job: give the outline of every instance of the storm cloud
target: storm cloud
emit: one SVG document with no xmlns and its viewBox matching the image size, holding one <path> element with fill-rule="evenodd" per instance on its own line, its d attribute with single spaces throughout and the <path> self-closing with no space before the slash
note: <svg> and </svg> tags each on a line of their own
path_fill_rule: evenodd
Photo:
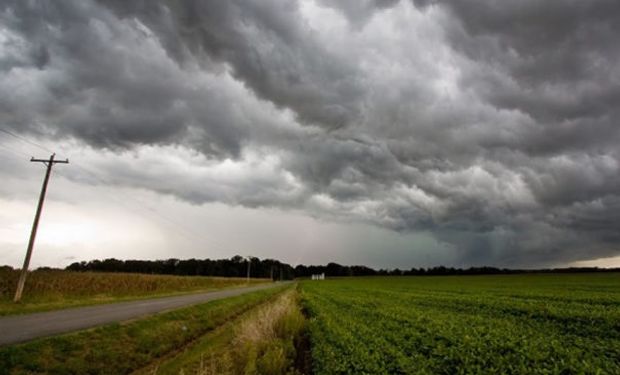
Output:
<svg viewBox="0 0 620 375">
<path fill-rule="evenodd" d="M 0 7 L 0 124 L 25 137 L 75 143 L 107 157 L 91 161 L 106 178 L 92 181 L 78 169 L 65 172 L 74 181 L 151 190 L 197 204 L 208 202 L 297 211 L 327 221 L 365 223 L 403 233 L 422 231 L 453 248 L 463 265 L 542 266 L 620 255 L 620 127 L 620 48 L 615 41 L 620 31 L 620 4 L 616 1 L 522 1 L 511 3 L 493 0 L 436 1 L 310 1 L 275 0 L 185 1 L 85 1 L 4 1 Z"/>
</svg>

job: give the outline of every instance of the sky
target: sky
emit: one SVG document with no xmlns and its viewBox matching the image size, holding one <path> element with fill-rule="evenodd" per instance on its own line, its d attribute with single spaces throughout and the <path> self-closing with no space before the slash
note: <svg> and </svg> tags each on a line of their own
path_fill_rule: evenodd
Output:
<svg viewBox="0 0 620 375">
<path fill-rule="evenodd" d="M 275 258 L 291 264 L 363 264 L 378 268 L 498 266 L 516 268 L 560 267 L 575 265 L 620 267 L 620 64 L 620 3 L 616 0 L 519 0 L 435 0 L 272 0 L 184 1 L 2 0 L 0 8 L 0 264 L 21 266 L 45 167 L 29 157 L 47 158 L 53 152 L 71 162 L 54 167 L 31 265 L 62 267 L 76 261 L 114 257 L 119 259 L 226 258 L 236 254 Z"/>
</svg>

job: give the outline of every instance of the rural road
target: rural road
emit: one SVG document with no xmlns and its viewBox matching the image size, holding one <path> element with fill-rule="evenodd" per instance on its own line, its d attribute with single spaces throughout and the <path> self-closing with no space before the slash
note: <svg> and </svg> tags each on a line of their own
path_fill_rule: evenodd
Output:
<svg viewBox="0 0 620 375">
<path fill-rule="evenodd" d="M 283 285 L 285 283 L 279 282 L 248 287 L 185 295 L 133 301 L 67 309 L 46 312 L 4 317 L 0 317 L 0 345 L 5 345 L 23 342 L 37 338 L 89 328 L 103 324 L 127 320 L 146 315 L 206 302 L 216 300 Z"/>
</svg>

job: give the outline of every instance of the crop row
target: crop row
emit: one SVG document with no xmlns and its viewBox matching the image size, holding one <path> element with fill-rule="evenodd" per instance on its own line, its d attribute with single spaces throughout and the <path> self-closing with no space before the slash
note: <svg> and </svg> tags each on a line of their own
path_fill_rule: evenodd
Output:
<svg viewBox="0 0 620 375">
<path fill-rule="evenodd" d="M 589 275 L 548 278 L 527 275 L 516 277 L 428 277 L 345 279 L 321 282 L 304 282 L 303 287 L 304 304 L 309 313 L 313 365 L 316 374 L 394 374 L 425 373 L 441 374 L 478 373 L 620 373 L 620 278 L 616 275 Z"/>
<path fill-rule="evenodd" d="M 34 271 L 29 274 L 24 293 L 24 301 L 40 300 L 42 299 L 49 300 L 81 297 L 104 296 L 127 296 L 157 293 L 167 293 L 185 291 L 214 289 L 245 284 L 245 278 L 201 277 L 133 274 L 59 271 Z M 0 270 L 0 301 L 7 301 L 12 298 L 20 271 L 14 270 Z M 253 279 L 252 282 L 262 282 L 266 279 Z"/>
</svg>

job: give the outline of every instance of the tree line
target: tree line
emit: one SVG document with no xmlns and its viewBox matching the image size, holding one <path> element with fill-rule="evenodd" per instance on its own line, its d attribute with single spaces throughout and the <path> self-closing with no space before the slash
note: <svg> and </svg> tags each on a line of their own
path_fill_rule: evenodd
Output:
<svg viewBox="0 0 620 375">
<path fill-rule="evenodd" d="M 110 259 L 76 262 L 66 267 L 66 270 L 77 271 L 116 272 L 174 275 L 201 276 L 246 277 L 248 265 L 246 258 L 237 255 L 229 259 L 220 259 L 216 260 L 206 259 L 191 259 L 183 260 L 177 259 L 155 260 L 126 260 Z M 295 277 L 293 267 L 273 259 L 267 259 L 261 260 L 255 257 L 250 257 L 250 276 L 254 278 L 270 278 L 274 280 L 287 280 Z"/>
<path fill-rule="evenodd" d="M 332 262 L 325 265 L 298 265 L 294 267 L 288 264 L 272 259 L 260 259 L 256 257 L 250 257 L 250 270 L 252 278 L 270 278 L 274 280 L 289 280 L 295 278 L 305 278 L 315 274 L 324 274 L 328 277 L 359 276 L 404 276 L 427 275 L 483 275 L 533 273 L 572 273 L 595 272 L 618 272 L 620 269 L 604 269 L 593 267 L 540 269 L 534 270 L 525 270 L 489 267 L 481 267 L 459 268 L 440 266 L 428 268 L 412 268 L 407 270 L 395 269 L 375 269 L 361 265 L 348 266 Z M 238 255 L 228 259 L 191 259 L 183 260 L 177 259 L 155 260 L 128 260 L 108 259 L 77 262 L 66 267 L 67 270 L 76 271 L 117 272 L 156 274 L 234 277 L 247 277 L 247 259 Z"/>
</svg>

